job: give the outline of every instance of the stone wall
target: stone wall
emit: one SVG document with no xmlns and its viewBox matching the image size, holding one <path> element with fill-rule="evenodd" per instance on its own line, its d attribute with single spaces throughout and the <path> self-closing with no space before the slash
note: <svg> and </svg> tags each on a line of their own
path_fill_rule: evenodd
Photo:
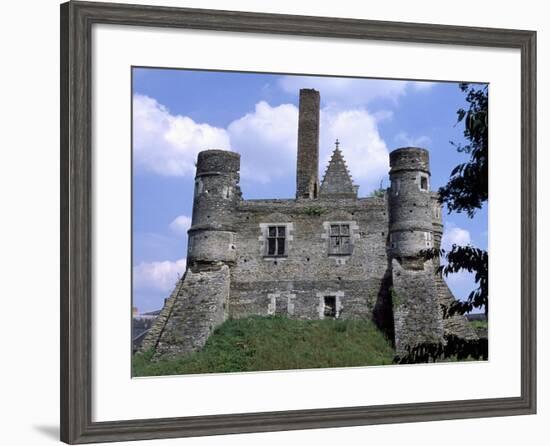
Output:
<svg viewBox="0 0 550 446">
<path fill-rule="evenodd" d="M 160 337 L 164 330 L 168 321 L 171 317 L 175 302 L 178 295 L 183 294 L 183 290 L 185 275 L 180 278 L 169 297 L 165 300 L 164 305 L 159 315 L 155 320 L 140 346 L 140 350 L 143 351 L 156 350 Z"/>
<path fill-rule="evenodd" d="M 320 104 L 320 96 L 319 92 L 313 89 L 300 89 L 299 113 L 298 132 L 297 169 L 296 178 L 297 182 L 296 195 L 297 198 L 316 198 L 319 190 L 319 181 L 318 177 L 319 161 Z"/>
<path fill-rule="evenodd" d="M 476 340 L 478 337 L 475 330 L 464 315 L 457 314 L 443 319 L 444 329 L 444 335 L 453 335 L 466 340 Z M 440 304 L 444 311 L 448 310 L 455 300 L 447 284 L 440 275 L 436 275 L 435 282 L 439 304 Z"/>
<path fill-rule="evenodd" d="M 386 198 L 379 198 L 319 200 L 249 200 L 241 202 L 236 209 L 236 263 L 231 269 L 231 286 L 229 312 L 231 316 L 240 317 L 256 314 L 265 315 L 270 314 L 274 294 L 276 311 L 280 310 L 281 305 L 286 309 L 290 298 L 292 311 L 285 311 L 290 317 L 303 318 L 320 318 L 323 296 L 337 296 L 340 308 L 338 316 L 342 318 L 357 317 L 372 318 L 375 305 L 385 291 L 383 283 L 388 267 L 386 248 L 388 233 L 388 214 Z M 328 248 L 329 242 L 328 235 L 331 223 L 349 224 L 352 244 L 352 255 L 330 255 Z M 266 232 L 269 224 L 286 226 L 288 249 L 284 257 L 271 257 L 266 255 Z"/>
<path fill-rule="evenodd" d="M 394 317 L 395 345 L 397 355 L 402 356 L 407 353 L 407 349 L 423 343 L 443 343 L 444 329 L 441 308 L 439 302 L 434 278 L 435 274 L 432 260 L 424 262 L 420 258 L 414 261 L 410 260 L 408 264 L 403 265 L 395 258 L 392 262 L 393 281 L 392 296 Z"/>
</svg>

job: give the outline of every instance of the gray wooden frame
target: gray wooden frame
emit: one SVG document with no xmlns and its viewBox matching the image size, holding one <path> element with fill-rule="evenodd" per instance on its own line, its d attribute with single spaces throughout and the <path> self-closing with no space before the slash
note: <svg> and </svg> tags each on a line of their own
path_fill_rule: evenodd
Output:
<svg viewBox="0 0 550 446">
<path fill-rule="evenodd" d="M 61 279 L 61 440 L 69 444 L 299 429 L 528 414 L 536 412 L 536 157 L 536 32 L 532 31 L 465 27 L 254 13 L 99 3 L 69 2 L 61 6 Z M 288 411 L 102 422 L 93 422 L 91 418 L 91 261 L 92 213 L 91 200 L 93 189 L 91 182 L 91 28 L 95 23 L 312 36 L 508 48 L 521 50 L 521 368 L 521 393 L 520 397 Z"/>
</svg>

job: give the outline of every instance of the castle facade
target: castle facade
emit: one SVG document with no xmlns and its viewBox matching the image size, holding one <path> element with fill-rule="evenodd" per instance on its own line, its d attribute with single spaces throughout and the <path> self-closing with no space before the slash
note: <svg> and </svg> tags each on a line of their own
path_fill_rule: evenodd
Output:
<svg viewBox="0 0 550 446">
<path fill-rule="evenodd" d="M 154 349 L 156 357 L 184 354 L 201 348 L 215 328 L 228 318 L 240 318 L 252 315 L 283 315 L 298 319 L 364 318 L 373 319 L 394 343 L 398 354 L 404 354 L 408 348 L 423 342 L 444 342 L 444 334 L 451 333 L 469 339 L 477 337 L 462 315 L 444 319 L 444 308 L 452 303 L 454 298 L 446 284 L 435 272 L 438 265 L 435 260 L 425 261 L 419 251 L 440 246 L 443 228 L 437 193 L 430 190 L 429 152 L 421 148 L 399 148 L 390 153 L 390 188 L 368 197 L 359 197 L 338 142 L 323 178 L 319 180 L 319 139 L 320 95 L 316 90 L 304 89 L 300 91 L 297 160 L 296 199 L 243 200 L 239 184 L 240 155 L 231 151 L 207 150 L 199 153 L 196 171 L 192 223 L 188 236 L 187 270 L 176 286 L 143 343 L 142 350 Z"/>
</svg>

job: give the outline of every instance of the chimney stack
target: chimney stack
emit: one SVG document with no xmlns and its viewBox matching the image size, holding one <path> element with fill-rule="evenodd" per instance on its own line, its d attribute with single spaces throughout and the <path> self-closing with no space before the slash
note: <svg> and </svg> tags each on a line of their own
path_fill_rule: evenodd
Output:
<svg viewBox="0 0 550 446">
<path fill-rule="evenodd" d="M 299 112 L 298 137 L 297 172 L 297 183 L 296 198 L 302 198 L 311 199 L 318 198 L 319 190 L 318 165 L 319 165 L 319 132 L 320 110 L 320 96 L 319 92 L 313 89 L 300 89 Z"/>
</svg>

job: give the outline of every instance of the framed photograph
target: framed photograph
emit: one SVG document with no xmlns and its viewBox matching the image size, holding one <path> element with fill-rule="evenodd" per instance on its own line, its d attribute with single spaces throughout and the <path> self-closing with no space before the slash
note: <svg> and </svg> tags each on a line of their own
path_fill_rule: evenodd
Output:
<svg viewBox="0 0 550 446">
<path fill-rule="evenodd" d="M 69 1 L 61 8 L 61 440 L 70 444 L 528 414 L 536 412 L 535 302 L 536 192 L 536 32 L 528 31 Z"/>
</svg>

